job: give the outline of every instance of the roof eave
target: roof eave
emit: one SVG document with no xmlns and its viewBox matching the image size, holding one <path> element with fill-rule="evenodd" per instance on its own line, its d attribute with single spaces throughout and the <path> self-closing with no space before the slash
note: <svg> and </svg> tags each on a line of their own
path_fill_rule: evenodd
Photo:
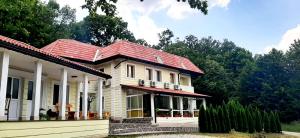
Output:
<svg viewBox="0 0 300 138">
<path fill-rule="evenodd" d="M 98 76 L 102 77 L 106 79 L 110 79 L 111 77 L 110 75 L 103 73 L 87 68 L 81 66 L 73 63 L 62 60 L 58 58 L 53 57 L 43 53 L 39 52 L 23 47 L 1 40 L 0 41 L 0 47 L 2 47 L 6 49 L 18 52 L 26 55 L 30 55 L 30 56 L 45 60 L 58 64 L 72 68 L 85 72 Z"/>
</svg>

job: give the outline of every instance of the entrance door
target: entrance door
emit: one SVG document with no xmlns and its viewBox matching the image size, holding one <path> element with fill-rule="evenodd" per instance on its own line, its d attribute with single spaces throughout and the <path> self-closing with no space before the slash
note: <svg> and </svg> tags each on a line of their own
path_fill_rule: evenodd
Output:
<svg viewBox="0 0 300 138">
<path fill-rule="evenodd" d="M 9 120 L 18 120 L 19 114 L 19 101 L 20 103 L 19 99 L 20 85 L 20 79 L 12 77 L 8 77 L 7 86 L 7 91 L 6 96 L 7 98 L 11 98 L 11 100 L 9 108 Z"/>
<path fill-rule="evenodd" d="M 143 96 L 143 107 L 144 117 L 151 117 L 151 95 L 150 94 L 146 94 L 144 95 Z"/>
</svg>

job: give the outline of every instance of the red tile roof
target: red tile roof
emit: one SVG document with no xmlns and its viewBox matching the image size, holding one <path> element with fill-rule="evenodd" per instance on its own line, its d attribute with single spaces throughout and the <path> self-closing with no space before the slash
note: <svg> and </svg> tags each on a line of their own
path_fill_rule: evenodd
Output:
<svg viewBox="0 0 300 138">
<path fill-rule="evenodd" d="M 175 95 L 191 97 L 212 97 L 207 95 L 197 93 L 193 93 L 180 90 L 176 90 L 160 88 L 146 87 L 142 86 L 128 85 L 121 84 L 121 86 L 125 88 L 129 88 L 133 89 L 146 91 L 156 93 L 170 95 Z"/>
<path fill-rule="evenodd" d="M 199 74 L 205 73 L 192 63 L 189 59 L 165 52 L 151 48 L 147 47 L 134 43 L 123 40 L 122 41 L 118 41 L 108 46 L 102 48 L 87 44 L 83 43 L 73 40 L 62 39 L 54 42 L 41 49 L 60 56 L 78 59 L 87 61 L 96 62 L 100 62 L 111 57 L 116 56 L 123 56 L 132 58 L 161 65 L 178 69 L 190 71 Z M 95 52 L 98 50 L 100 52 Z"/>
<path fill-rule="evenodd" d="M 96 54 L 97 50 L 100 50 L 100 47 L 84 43 L 75 40 L 67 39 L 60 39 L 42 48 L 42 50 L 46 51 L 53 54 L 64 57 L 67 57 L 71 58 L 84 60 L 89 61 L 93 61 Z"/>
<path fill-rule="evenodd" d="M 30 45 L 23 42 L 19 41 L 0 35 L 0 47 L 1 47 L 18 52 L 28 55 L 32 56 L 37 57 L 43 58 L 51 62 L 52 62 L 73 68 L 79 70 L 83 71 L 83 70 L 89 73 L 100 76 L 106 78 L 111 78 L 111 76 L 100 71 L 84 65 L 77 62 L 72 61 L 53 54 L 40 49 L 34 47 Z M 31 52 L 26 52 L 29 51 Z"/>
</svg>

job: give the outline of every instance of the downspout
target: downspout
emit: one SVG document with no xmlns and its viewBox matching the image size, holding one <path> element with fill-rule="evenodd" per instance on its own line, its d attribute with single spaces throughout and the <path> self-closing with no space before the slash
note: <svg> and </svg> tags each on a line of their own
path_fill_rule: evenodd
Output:
<svg viewBox="0 0 300 138">
<path fill-rule="evenodd" d="M 127 61 L 127 59 L 125 59 L 121 61 L 116 65 L 115 64 L 114 69 L 118 68 L 119 65 L 123 62 Z"/>
</svg>

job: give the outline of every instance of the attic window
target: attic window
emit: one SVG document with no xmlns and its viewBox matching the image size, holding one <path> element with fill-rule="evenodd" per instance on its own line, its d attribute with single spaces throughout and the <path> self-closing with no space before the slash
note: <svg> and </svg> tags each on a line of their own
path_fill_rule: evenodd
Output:
<svg viewBox="0 0 300 138">
<path fill-rule="evenodd" d="M 161 56 L 156 56 L 156 58 L 157 62 L 163 64 L 163 60 L 159 57 Z"/>
</svg>

